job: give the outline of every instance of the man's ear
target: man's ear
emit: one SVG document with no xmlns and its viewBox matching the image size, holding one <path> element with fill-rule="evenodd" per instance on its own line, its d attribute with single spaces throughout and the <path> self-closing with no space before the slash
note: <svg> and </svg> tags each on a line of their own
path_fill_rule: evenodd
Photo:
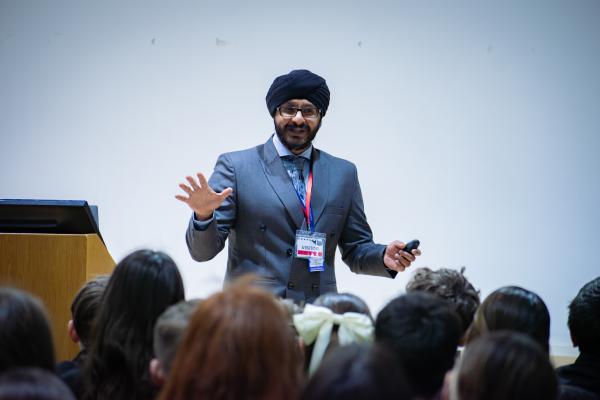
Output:
<svg viewBox="0 0 600 400">
<path fill-rule="evenodd" d="M 79 343 L 80 341 L 80 339 L 75 329 L 73 320 L 71 318 L 68 323 L 68 334 L 71 339 L 74 343 Z"/>
<path fill-rule="evenodd" d="M 152 383 L 157 387 L 162 387 L 166 381 L 166 377 L 160 362 L 157 358 L 152 358 L 149 365 L 149 372 Z"/>
</svg>

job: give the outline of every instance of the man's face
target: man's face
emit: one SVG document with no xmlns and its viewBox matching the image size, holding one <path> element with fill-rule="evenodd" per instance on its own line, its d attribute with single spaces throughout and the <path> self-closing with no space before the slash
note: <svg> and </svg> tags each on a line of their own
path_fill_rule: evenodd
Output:
<svg viewBox="0 0 600 400">
<path fill-rule="evenodd" d="M 309 101 L 304 99 L 293 99 L 287 101 L 280 105 L 279 109 L 275 111 L 274 118 L 275 130 L 282 143 L 294 154 L 300 154 L 310 145 L 320 127 L 321 121 L 321 116 L 320 112 L 316 117 L 312 118 L 306 117 L 309 112 L 297 112 L 292 116 L 286 116 L 282 115 L 294 108 L 307 110 L 308 109 L 316 109 L 317 107 Z"/>
</svg>

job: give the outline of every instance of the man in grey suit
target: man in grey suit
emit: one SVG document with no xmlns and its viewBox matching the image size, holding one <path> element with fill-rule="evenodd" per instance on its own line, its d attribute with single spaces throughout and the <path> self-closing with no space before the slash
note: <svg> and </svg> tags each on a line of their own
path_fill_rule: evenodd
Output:
<svg viewBox="0 0 600 400">
<path fill-rule="evenodd" d="M 324 79 L 308 70 L 295 70 L 274 80 L 266 96 L 267 108 L 274 119 L 275 133 L 265 143 L 250 149 L 219 155 L 213 174 L 208 182 L 201 172 L 196 177 L 187 176 L 188 183 L 179 185 L 187 195 L 176 195 L 194 211 L 185 237 L 192 258 L 197 261 L 208 261 L 223 249 L 225 242 L 229 237 L 226 282 L 250 272 L 257 275 L 260 284 L 278 296 L 310 302 L 323 293 L 337 290 L 334 265 L 336 247 L 340 248 L 343 260 L 353 272 L 391 278 L 408 267 L 420 252 L 414 249 L 411 253 L 403 251 L 404 243 L 395 241 L 386 246 L 375 243 L 364 212 L 363 202 L 355 164 L 314 148 L 312 144 L 329 104 L 329 90 Z"/>
</svg>

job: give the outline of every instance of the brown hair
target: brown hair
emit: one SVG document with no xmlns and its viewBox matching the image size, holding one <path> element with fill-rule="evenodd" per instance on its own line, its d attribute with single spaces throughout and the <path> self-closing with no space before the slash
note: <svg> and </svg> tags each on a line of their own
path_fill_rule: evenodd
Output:
<svg viewBox="0 0 600 400">
<path fill-rule="evenodd" d="M 473 323 L 467 333 L 467 343 L 489 332 L 503 330 L 516 331 L 527 335 L 537 341 L 547 354 L 549 351 L 550 321 L 549 312 L 543 300 L 535 292 L 516 286 L 505 286 L 494 291 L 486 298 L 476 312 Z"/>
<path fill-rule="evenodd" d="M 298 394 L 300 373 L 295 345 L 284 312 L 271 295 L 259 288 L 251 286 L 245 282 L 233 284 L 203 301 L 195 311 L 173 362 L 169 378 L 159 399 L 180 400 L 208 398 L 216 400 L 223 399 L 294 399 Z"/>
<path fill-rule="evenodd" d="M 85 283 L 78 291 L 71 304 L 71 313 L 74 326 L 81 343 L 84 347 L 88 347 L 91 343 L 93 331 L 93 323 L 98 313 L 104 291 L 108 283 L 110 277 L 107 275 L 100 275 Z"/>
<path fill-rule="evenodd" d="M 451 384 L 451 399 L 458 400 L 506 400 L 517 399 L 540 400 L 551 400 L 556 399 L 558 386 L 556 377 L 552 366 L 547 355 L 542 347 L 530 337 L 524 334 L 508 331 L 500 331 L 487 334 L 468 344 L 455 374 L 455 379 Z"/>
</svg>

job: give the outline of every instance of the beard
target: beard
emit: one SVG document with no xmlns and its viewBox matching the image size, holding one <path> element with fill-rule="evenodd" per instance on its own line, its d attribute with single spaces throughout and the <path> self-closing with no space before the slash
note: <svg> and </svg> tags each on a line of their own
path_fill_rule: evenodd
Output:
<svg viewBox="0 0 600 400">
<path fill-rule="evenodd" d="M 321 125 L 321 120 L 319 123 L 312 131 L 308 124 L 296 124 L 290 121 L 288 123 L 280 124 L 275 123 L 275 130 L 281 142 L 294 154 L 299 154 L 311 145 Z"/>
</svg>

